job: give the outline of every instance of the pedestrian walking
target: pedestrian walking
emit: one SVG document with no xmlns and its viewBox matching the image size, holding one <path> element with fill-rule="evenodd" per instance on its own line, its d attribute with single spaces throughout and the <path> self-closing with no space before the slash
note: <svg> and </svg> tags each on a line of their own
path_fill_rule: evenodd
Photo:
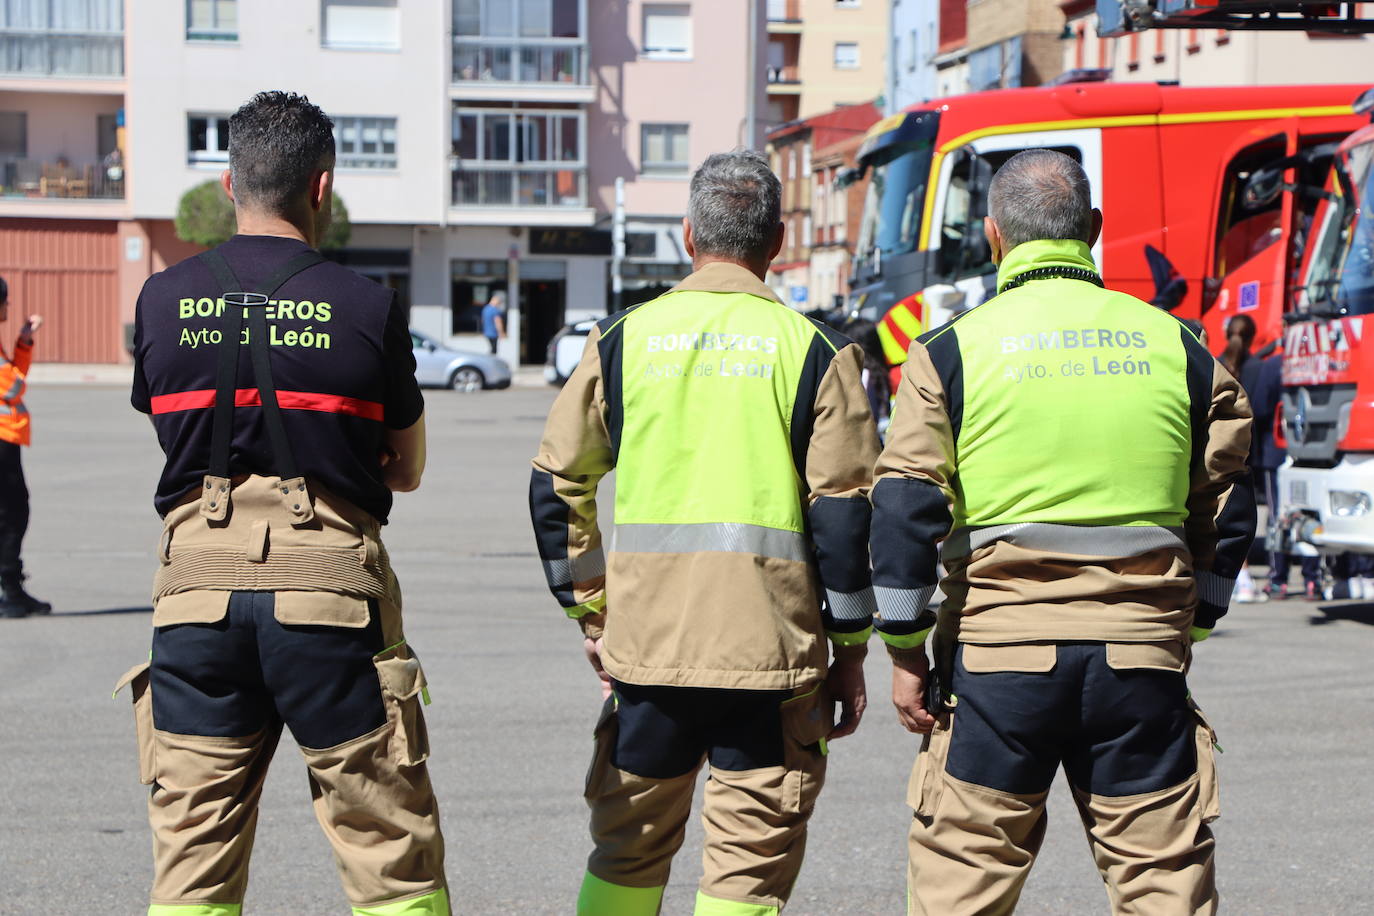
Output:
<svg viewBox="0 0 1374 916">
<path fill-rule="evenodd" d="M 402 628 L 400 592 L 380 536 L 396 492 L 416 489 L 425 463 L 425 420 L 405 316 L 393 292 L 324 259 L 315 249 L 329 223 L 335 154 L 331 119 L 300 95 L 265 91 L 229 118 L 229 166 L 221 181 L 234 202 L 239 233 L 222 245 L 149 278 L 137 301 L 132 406 L 150 415 L 166 460 L 154 503 L 165 522 L 155 580 L 151 659 L 124 676 L 133 689 L 142 781 L 153 786 L 148 804 L 155 849 L 150 916 L 227 916 L 242 907 L 262 785 L 283 725 L 290 729 L 305 759 L 316 815 L 330 843 L 354 914 L 449 914 L 437 807 L 425 763 L 429 750 L 421 704 L 428 701 L 425 676 Z"/>
<path fill-rule="evenodd" d="M 681 845 L 699 768 L 710 762 L 704 801 L 705 844 L 697 914 L 766 916 L 785 906 L 801 864 L 807 825 L 825 776 L 827 743 L 856 729 L 866 704 L 862 665 L 874 609 L 866 541 L 870 473 L 879 447 L 861 376 L 864 353 L 847 338 L 785 306 L 762 280 L 783 242 L 779 181 L 758 152 L 710 155 L 692 177 L 683 235 L 694 272 L 665 295 L 598 322 L 579 364 L 551 410 L 531 477 L 530 503 L 538 546 L 553 594 L 584 633 L 584 647 L 606 695 L 586 785 L 593 845 L 576 912 L 652 916 L 658 912 L 673 856 Z M 607 558 L 594 502 L 599 481 L 616 469 L 615 533 Z"/>
<path fill-rule="evenodd" d="M 936 584 L 937 541 L 947 570 L 939 614 L 924 613 L 911 638 L 893 648 L 894 702 L 907 729 L 926 734 L 910 779 L 908 800 L 914 812 L 909 841 L 910 912 L 918 914 L 1011 913 L 1045 833 L 1045 803 L 1055 771 L 1063 765 L 1115 914 L 1212 913 L 1216 908 L 1211 821 L 1219 814 L 1212 733 L 1184 682 L 1193 644 L 1207 637 L 1222 614 L 1255 531 L 1254 495 L 1246 470 L 1251 413 L 1237 382 L 1177 319 L 1143 301 L 1104 289 L 1090 251 L 1102 225 L 1081 166 L 1063 154 L 1037 149 L 1011 158 L 992 179 L 985 228 L 998 269 L 998 296 L 913 343 L 875 480 L 872 552 L 880 616 L 923 608 Z M 934 676 L 922 642 L 934 627 Z"/>
<path fill-rule="evenodd" d="M 506 295 L 504 291 L 498 290 L 492 293 L 487 304 L 481 308 L 481 322 L 483 335 L 487 338 L 492 356 L 497 353 L 498 341 L 506 337 L 505 310 L 505 301 Z"/>
<path fill-rule="evenodd" d="M 21 460 L 21 448 L 31 444 L 30 415 L 23 401 L 34 345 L 34 334 L 42 324 L 42 317 L 35 314 L 28 317 L 20 329 L 11 356 L 0 349 L 0 420 L 0 591 L 0 617 L 17 618 L 51 613 L 51 604 L 33 597 L 24 588 L 25 577 L 21 556 L 30 514 L 30 502 Z M 8 320 L 9 294 L 7 281 L 0 277 L 0 324 Z"/>
</svg>

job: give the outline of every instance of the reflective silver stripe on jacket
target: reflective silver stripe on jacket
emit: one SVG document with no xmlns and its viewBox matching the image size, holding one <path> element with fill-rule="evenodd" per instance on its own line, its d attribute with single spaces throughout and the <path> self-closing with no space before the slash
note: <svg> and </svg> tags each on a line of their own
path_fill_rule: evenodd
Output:
<svg viewBox="0 0 1374 916">
<path fill-rule="evenodd" d="M 961 558 L 996 541 L 1005 541 L 1024 548 L 1063 554 L 1102 558 L 1135 556 L 1162 548 L 1187 549 L 1182 528 L 1166 527 L 1154 525 L 1130 526 L 1101 526 L 1046 523 L 1019 523 L 981 527 L 963 527 L 954 530 L 943 545 L 942 556 L 947 559 Z"/>
<path fill-rule="evenodd" d="M 1235 583 L 1235 578 L 1225 578 L 1205 569 L 1195 572 L 1195 580 L 1199 599 L 1212 605 L 1224 608 L 1228 608 Z"/>
<path fill-rule="evenodd" d="M 22 377 L 16 377 L 11 387 L 0 399 L 7 401 L 11 401 L 20 396 L 25 388 L 25 379 Z"/>
<path fill-rule="evenodd" d="M 555 586 L 587 581 L 605 575 L 605 555 L 603 549 L 599 548 L 577 557 L 542 561 L 548 582 Z"/>
<path fill-rule="evenodd" d="M 841 593 L 826 589 L 826 594 L 832 619 L 840 621 L 868 620 L 876 610 L 875 596 L 872 587 L 852 593 Z"/>
<path fill-rule="evenodd" d="M 884 621 L 888 622 L 905 621 L 915 621 L 924 610 L 937 586 L 933 585 L 911 589 L 874 586 L 874 590 L 878 611 Z"/>
<path fill-rule="evenodd" d="M 811 558 L 806 539 L 802 533 L 743 523 L 697 523 L 693 524 L 618 524 L 614 531 L 611 548 L 614 552 L 645 553 L 680 553 L 713 552 L 746 553 L 772 558 L 808 563 Z"/>
<path fill-rule="evenodd" d="M 24 404 L 20 403 L 15 405 L 4 404 L 0 404 L 0 416 L 27 415 L 29 412 Z"/>
</svg>

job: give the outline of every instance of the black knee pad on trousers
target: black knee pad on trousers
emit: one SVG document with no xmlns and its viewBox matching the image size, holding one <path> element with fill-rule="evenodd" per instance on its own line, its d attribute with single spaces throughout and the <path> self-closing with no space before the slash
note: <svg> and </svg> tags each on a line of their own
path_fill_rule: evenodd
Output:
<svg viewBox="0 0 1374 916">
<path fill-rule="evenodd" d="M 1195 771 L 1194 721 L 1188 709 L 1186 684 L 1183 673 L 1149 669 L 1117 670 L 1107 664 L 1105 643 L 1064 643 L 1057 646 L 1056 662 L 1052 671 L 970 673 L 963 665 L 963 646 L 956 653 L 952 692 L 958 697 L 947 764 L 949 775 L 966 782 L 1014 794 L 1032 794 L 1048 789 L 1061 762 L 1075 788 L 1097 795 L 1118 797 L 1157 791 L 1180 783 Z"/>
<path fill-rule="evenodd" d="M 154 725 L 162 731 L 195 736 L 243 737 L 283 721 L 301 746 L 319 749 L 333 747 L 375 730 L 387 721 L 373 655 L 383 650 L 380 618 L 374 603 L 365 628 L 283 625 L 274 616 L 275 596 L 270 592 L 234 592 L 224 619 L 210 624 L 180 624 L 158 628 L 154 634 L 151 673 Z"/>
<path fill-rule="evenodd" d="M 616 682 L 618 736 L 612 755 L 613 766 L 640 776 L 665 779 L 683 775 L 698 766 L 704 754 L 719 769 L 738 771 L 783 765 L 784 753 L 780 704 L 793 695 L 788 690 L 742 690 L 634 685 Z"/>
</svg>

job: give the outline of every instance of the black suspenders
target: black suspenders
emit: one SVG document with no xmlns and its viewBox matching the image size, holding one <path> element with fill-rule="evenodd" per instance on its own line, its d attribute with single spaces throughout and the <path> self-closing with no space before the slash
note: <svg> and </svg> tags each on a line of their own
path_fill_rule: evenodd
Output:
<svg viewBox="0 0 1374 916">
<path fill-rule="evenodd" d="M 209 466 L 200 513 L 213 521 L 227 518 L 230 486 L 230 464 L 239 357 L 246 320 L 253 378 L 259 392 L 265 425 L 270 439 L 275 473 L 280 477 L 283 501 L 298 521 L 308 521 L 314 514 L 285 429 L 271 369 L 266 314 L 267 303 L 290 278 L 326 260 L 313 249 L 291 258 L 260 287 L 267 292 L 246 292 L 219 251 L 214 248 L 200 255 L 218 283 L 225 304 L 217 360 L 215 396 Z"/>
</svg>

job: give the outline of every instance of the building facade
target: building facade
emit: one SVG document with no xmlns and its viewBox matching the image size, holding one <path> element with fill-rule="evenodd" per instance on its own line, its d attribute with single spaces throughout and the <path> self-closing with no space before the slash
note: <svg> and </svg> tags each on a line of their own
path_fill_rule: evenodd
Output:
<svg viewBox="0 0 1374 916">
<path fill-rule="evenodd" d="M 1093 0 L 1064 0 L 1059 4 L 1068 21 L 1068 40 L 1062 41 L 1062 66 L 1065 70 L 1105 68 L 1113 81 L 1173 81 L 1185 86 L 1218 86 L 1294 83 L 1327 84 L 1374 82 L 1374 38 L 1364 35 L 1343 36 L 1301 32 L 1259 32 L 1193 29 L 1159 29 L 1108 39 L 1099 38 L 1096 29 L 1097 19 Z"/>
<path fill-rule="evenodd" d="M 766 0 L 767 40 L 768 119 L 772 127 L 832 110 L 838 106 L 860 104 L 873 100 L 884 92 L 888 77 L 889 0 Z"/>
<path fill-rule="evenodd" d="M 119 362 L 138 289 L 146 276 L 199 250 L 176 239 L 173 220 L 184 191 L 217 177 L 227 164 L 227 116 L 257 91 L 270 86 L 305 93 L 336 120 L 336 186 L 354 225 L 348 247 L 330 255 L 398 291 L 415 328 L 453 346 L 479 346 L 478 308 L 496 290 L 506 290 L 511 311 L 501 353 L 511 362 L 541 362 L 547 342 L 566 321 L 604 314 L 610 304 L 611 227 L 617 181 L 624 187 L 628 250 L 622 269 L 629 302 L 667 288 L 689 270 L 680 232 L 690 171 L 709 151 L 761 147 L 767 107 L 764 0 L 658 3 L 639 0 L 316 0 L 285 4 L 262 0 L 32 0 L 0 4 L 0 274 L 11 281 L 16 315 L 36 310 L 48 316 L 40 360 Z"/>
<path fill-rule="evenodd" d="M 884 112 L 890 114 L 937 97 L 939 93 L 936 64 L 940 42 L 940 0 L 891 0 L 886 88 L 884 94 Z"/>
<path fill-rule="evenodd" d="M 1064 15 L 1056 0 L 969 0 L 967 11 L 968 91 L 1043 85 L 1058 76 L 1062 68 L 1062 40 Z"/>
</svg>

